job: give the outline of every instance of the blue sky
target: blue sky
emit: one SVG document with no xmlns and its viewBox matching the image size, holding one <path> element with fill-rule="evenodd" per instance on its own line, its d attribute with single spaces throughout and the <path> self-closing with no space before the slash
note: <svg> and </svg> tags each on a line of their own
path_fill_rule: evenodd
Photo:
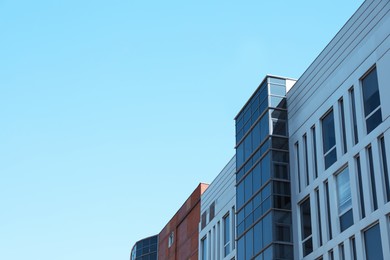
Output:
<svg viewBox="0 0 390 260">
<path fill-rule="evenodd" d="M 75 260 L 128 259 L 132 245 L 141 238 L 158 233 L 175 213 L 199 182 L 210 183 L 234 154 L 234 117 L 267 73 L 298 78 L 359 6 L 363 1 L 311 1 L 307 0 L 297 1 L 147 1 L 113 0 L 109 1 L 89 0 L 37 1 L 0 0 L 0 221 L 0 259 Z"/>
</svg>

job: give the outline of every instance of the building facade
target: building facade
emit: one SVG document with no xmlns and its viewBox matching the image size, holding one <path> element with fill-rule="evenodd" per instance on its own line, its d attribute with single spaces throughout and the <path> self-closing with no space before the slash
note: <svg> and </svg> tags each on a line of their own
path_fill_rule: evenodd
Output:
<svg viewBox="0 0 390 260">
<path fill-rule="evenodd" d="M 286 92 L 296 81 L 291 79 L 267 75 L 263 81 L 236 117 L 236 192 L 237 230 L 236 234 L 237 244 L 237 259 L 241 260 L 252 259 L 270 260 L 275 259 L 293 259 L 290 183 L 289 167 L 286 98 Z"/>
<path fill-rule="evenodd" d="M 201 183 L 197 187 L 186 201 L 173 217 L 158 235 L 158 260 L 180 260 L 184 259 L 189 260 L 198 260 L 198 251 L 199 229 L 198 230 L 200 219 L 200 202 L 201 196 L 209 185 Z"/>
<path fill-rule="evenodd" d="M 235 205 L 236 201 L 235 180 L 235 172 L 236 161 L 234 156 L 201 196 L 201 218 L 199 226 L 199 260 L 231 260 L 235 259 L 235 227 Z"/>
<path fill-rule="evenodd" d="M 131 251 L 130 260 L 157 260 L 157 248 L 158 236 L 156 235 L 141 240 L 137 242 L 136 242 Z"/>
<path fill-rule="evenodd" d="M 294 244 L 294 259 L 332 259 L 373 260 L 390 259 L 390 187 L 387 156 L 390 152 L 390 103 L 386 102 L 390 95 L 390 1 L 386 0 L 365 1 L 362 5 L 315 60 L 287 94 L 290 148 L 290 158 Z"/>
</svg>

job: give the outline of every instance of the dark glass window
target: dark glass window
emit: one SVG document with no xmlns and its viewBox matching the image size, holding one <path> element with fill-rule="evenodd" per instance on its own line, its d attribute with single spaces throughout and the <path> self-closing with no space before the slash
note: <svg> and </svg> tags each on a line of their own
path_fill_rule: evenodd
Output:
<svg viewBox="0 0 390 260">
<path fill-rule="evenodd" d="M 389 177 L 388 172 L 387 161 L 386 150 L 384 137 L 382 136 L 379 141 L 380 141 L 381 159 L 382 166 L 382 170 L 384 177 L 385 183 L 386 199 L 388 203 L 390 200 L 390 196 Z"/>
<path fill-rule="evenodd" d="M 341 138 L 342 136 L 342 142 L 343 144 L 342 148 L 344 155 L 347 151 L 347 141 L 345 125 L 345 121 L 344 104 L 342 97 L 339 101 L 340 119 L 340 124 L 342 133 Z"/>
<path fill-rule="evenodd" d="M 358 142 L 358 132 L 357 123 L 356 114 L 356 110 L 355 99 L 353 86 L 349 91 L 351 103 L 352 120 L 353 126 L 353 130 L 354 144 L 357 144 Z"/>
<path fill-rule="evenodd" d="M 361 80 L 362 84 L 362 88 L 364 104 L 364 110 L 366 121 L 366 125 L 367 133 L 369 133 L 379 125 L 382 121 L 381 111 L 380 106 L 380 99 L 379 92 L 377 75 L 376 68 L 374 68 Z"/>
<path fill-rule="evenodd" d="M 364 232 L 364 240 L 366 255 L 366 259 L 369 260 L 383 260 L 382 244 L 381 242 L 380 229 L 379 224 L 376 224 Z"/>
<path fill-rule="evenodd" d="M 312 137 L 313 153 L 314 169 L 314 173 L 316 179 L 318 177 L 318 173 L 317 158 L 317 152 L 316 135 L 316 130 L 314 125 L 311 129 Z"/>
<path fill-rule="evenodd" d="M 309 254 L 313 251 L 312 236 L 311 214 L 310 209 L 310 197 L 306 199 L 300 204 L 301 220 L 301 226 L 302 240 L 303 252 L 303 256 L 307 256 Z"/>
<path fill-rule="evenodd" d="M 362 178 L 361 166 L 360 161 L 360 156 L 356 156 L 355 159 L 357 172 L 358 182 L 358 189 L 360 205 L 361 218 L 364 218 L 365 216 L 365 211 L 364 200 Z"/>
<path fill-rule="evenodd" d="M 253 254 L 253 229 L 250 229 L 245 235 L 245 249 L 246 259 L 250 260 L 252 258 Z"/>
<path fill-rule="evenodd" d="M 353 259 L 351 260 L 357 260 L 356 247 L 355 237 L 351 237 L 350 239 L 352 254 L 351 258 Z"/>
<path fill-rule="evenodd" d="M 375 177 L 373 160 L 372 149 L 370 145 L 367 149 L 368 159 L 370 176 L 371 192 L 372 190 L 373 206 L 374 210 L 378 209 L 378 205 L 376 192 L 376 188 Z"/>
<path fill-rule="evenodd" d="M 308 152 L 307 140 L 307 136 L 306 133 L 303 137 L 304 153 L 305 165 L 306 185 L 307 187 L 309 184 L 309 175 Z"/>
<path fill-rule="evenodd" d="M 331 220 L 330 207 L 329 190 L 329 186 L 328 182 L 325 182 L 325 189 L 326 207 L 327 216 L 328 228 L 328 240 L 331 240 L 332 238 L 332 225 Z"/>
<path fill-rule="evenodd" d="M 294 146 L 295 146 L 295 151 L 297 167 L 297 171 L 298 179 L 297 177 L 298 187 L 298 191 L 301 192 L 301 182 L 300 167 L 300 163 L 299 148 L 299 144 L 297 141 Z"/>
<path fill-rule="evenodd" d="M 321 215 L 320 198 L 319 190 L 318 187 L 315 191 L 317 203 L 317 216 L 318 222 L 319 238 L 319 245 L 322 246 L 322 232 Z"/>
<path fill-rule="evenodd" d="M 337 159 L 336 146 L 335 132 L 334 121 L 333 110 L 329 112 L 323 117 L 322 122 L 323 147 L 325 163 L 325 169 L 329 168 Z"/>
<path fill-rule="evenodd" d="M 209 214 L 209 221 L 210 221 L 214 218 L 215 214 L 215 202 L 214 202 L 210 205 L 209 210 L 210 213 Z"/>
</svg>

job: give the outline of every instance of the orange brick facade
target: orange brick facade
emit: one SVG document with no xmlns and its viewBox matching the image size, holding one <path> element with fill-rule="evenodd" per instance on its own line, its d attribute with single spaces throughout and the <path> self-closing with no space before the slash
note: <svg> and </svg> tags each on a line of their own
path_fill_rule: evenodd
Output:
<svg viewBox="0 0 390 260">
<path fill-rule="evenodd" d="M 199 231 L 198 227 L 200 220 L 200 202 L 201 194 L 208 188 L 208 184 L 201 183 L 198 186 L 186 201 L 160 233 L 158 240 L 158 260 L 198 260 L 198 237 Z M 170 237 L 173 232 L 173 240 L 169 248 Z"/>
</svg>

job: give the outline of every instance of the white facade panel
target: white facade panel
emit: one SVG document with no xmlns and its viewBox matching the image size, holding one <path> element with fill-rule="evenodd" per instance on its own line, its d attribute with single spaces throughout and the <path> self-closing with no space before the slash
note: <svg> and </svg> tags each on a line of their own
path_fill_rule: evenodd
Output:
<svg viewBox="0 0 390 260">
<path fill-rule="evenodd" d="M 204 252 L 203 243 L 202 241 L 207 241 L 207 260 L 234 259 L 236 255 L 235 244 L 235 215 L 236 193 L 235 185 L 236 181 L 235 170 L 236 172 L 236 160 L 234 156 L 209 186 L 207 190 L 201 195 L 201 222 L 199 225 L 199 259 L 201 260 Z M 224 244 L 224 236 L 226 232 L 229 234 L 229 243 Z M 224 225 L 228 215 L 229 217 L 228 231 L 225 230 Z M 210 216 L 210 211 L 213 211 L 211 207 L 214 207 L 214 216 Z M 225 254 L 225 246 L 226 250 L 227 254 Z"/>
<path fill-rule="evenodd" d="M 389 221 L 390 211 L 389 177 L 390 131 L 390 103 L 388 99 L 390 95 L 390 0 L 365 1 L 357 11 L 300 78 L 287 94 L 289 128 L 290 164 L 294 237 L 294 259 L 331 259 L 331 255 L 336 259 L 354 259 L 353 254 L 359 259 L 366 259 L 367 254 L 365 238 L 372 227 L 379 227 L 379 238 L 381 242 L 383 259 L 390 259 Z M 371 114 L 366 115 L 363 88 L 363 78 L 376 69 L 380 103 Z M 327 168 L 325 158 L 333 158 L 324 146 L 324 141 L 328 140 L 323 131 L 323 119 L 328 111 L 333 111 L 334 134 L 336 157 Z M 340 206 L 346 186 L 350 189 L 350 206 L 343 212 Z M 381 111 L 381 121 L 370 131 L 369 120 L 376 111 Z M 301 217 L 300 204 L 310 197 L 310 212 Z M 338 175 L 347 166 L 349 179 L 343 187 Z M 305 137 L 308 145 L 308 173 L 305 172 L 304 143 Z M 304 244 L 311 235 L 313 244 Z M 308 224 L 303 222 L 303 217 L 312 221 Z M 382 149 L 385 149 L 386 156 L 383 160 Z"/>
</svg>

